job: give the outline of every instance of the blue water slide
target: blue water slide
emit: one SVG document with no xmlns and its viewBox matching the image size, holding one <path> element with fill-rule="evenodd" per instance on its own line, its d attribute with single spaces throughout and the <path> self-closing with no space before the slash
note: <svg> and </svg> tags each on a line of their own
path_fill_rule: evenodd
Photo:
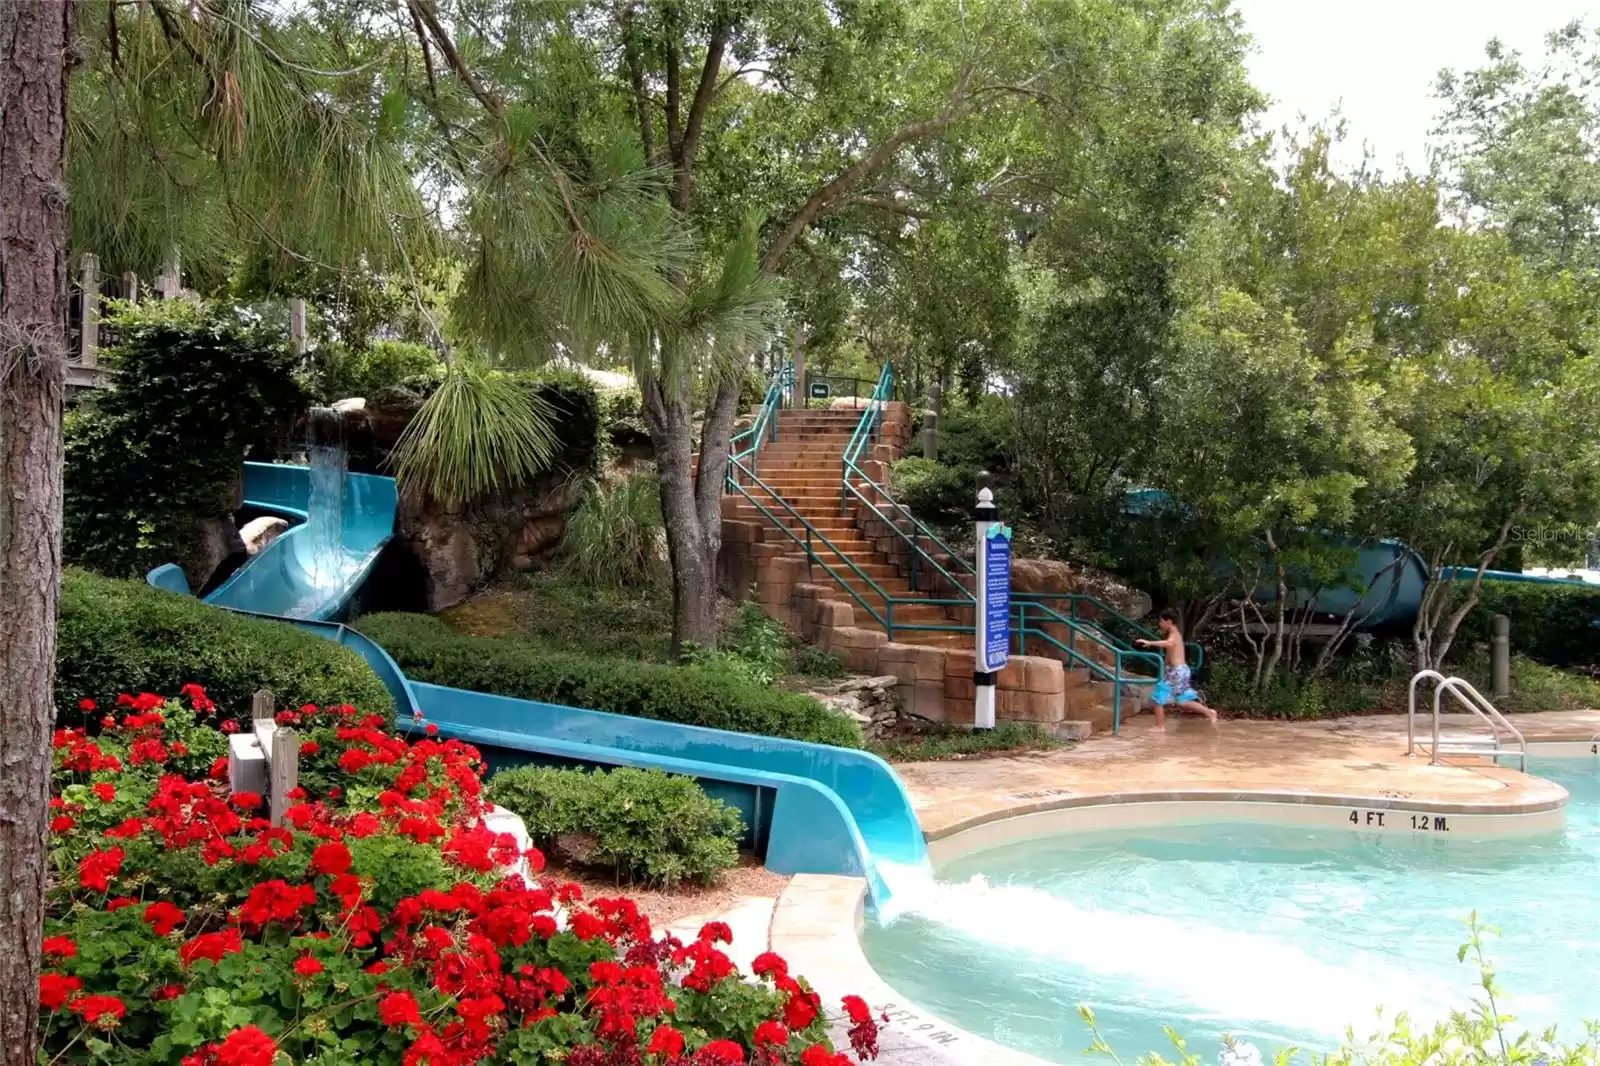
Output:
<svg viewBox="0 0 1600 1066">
<path fill-rule="evenodd" d="M 711 794 L 739 810 L 746 827 L 746 842 L 774 872 L 843 874 L 867 878 L 872 903 L 881 912 L 890 901 L 895 870 L 926 871 L 928 860 L 924 837 L 900 780 L 882 759 L 862 751 L 630 717 L 410 681 L 381 646 L 354 630 L 326 619 L 339 617 L 368 574 L 392 528 L 395 496 L 392 478 L 347 474 L 343 514 L 345 535 L 331 582 L 316 577 L 329 571 L 319 540 L 306 535 L 305 522 L 287 532 L 205 599 L 218 606 L 291 624 L 352 649 L 369 663 L 395 700 L 400 728 L 414 728 L 423 721 L 480 749 L 492 770 L 529 764 L 656 768 L 693 777 Z M 246 506 L 303 520 L 311 508 L 308 468 L 246 464 Z M 190 593 L 181 570 L 169 563 L 150 572 L 148 583 L 179 594 Z"/>
<path fill-rule="evenodd" d="M 1330 536 L 1330 540 L 1352 549 L 1356 555 L 1348 586 L 1316 590 L 1314 611 L 1342 618 L 1354 612 L 1362 618 L 1361 629 L 1412 622 L 1415 618 L 1428 580 L 1428 566 L 1419 554 L 1401 540 L 1387 539 L 1374 544 Z M 1173 499 L 1161 490 L 1137 489 L 1127 492 L 1124 512 L 1135 517 L 1148 517 L 1175 507 Z M 1556 578 L 1505 571 L 1488 570 L 1484 575 L 1485 582 L 1515 582 L 1597 588 L 1592 584 L 1576 579 Z M 1462 581 L 1471 581 L 1476 571 L 1469 567 L 1443 567 L 1440 577 Z M 1288 597 L 1292 607 L 1303 607 L 1312 590 L 1294 588 Z M 1272 602 L 1277 591 L 1268 583 L 1255 592 L 1259 602 Z"/>
<path fill-rule="evenodd" d="M 343 494 L 338 523 L 309 522 L 312 492 L 311 468 L 301 465 L 246 463 L 244 471 L 244 504 L 247 509 L 283 517 L 297 523 L 205 597 L 207 603 L 235 610 L 295 619 L 332 620 L 343 616 L 393 534 L 397 502 L 394 478 L 360 474 L 343 474 Z M 171 573 L 162 576 L 163 587 L 175 587 Z"/>
</svg>

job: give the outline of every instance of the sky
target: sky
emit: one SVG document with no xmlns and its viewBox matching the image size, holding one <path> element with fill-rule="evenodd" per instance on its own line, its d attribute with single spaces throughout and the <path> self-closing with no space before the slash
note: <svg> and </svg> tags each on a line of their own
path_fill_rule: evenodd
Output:
<svg viewBox="0 0 1600 1066">
<path fill-rule="evenodd" d="M 1335 160 L 1347 166 L 1359 162 L 1363 141 L 1374 150 L 1374 162 L 1387 171 L 1399 156 L 1418 169 L 1426 164 L 1425 148 L 1437 107 L 1431 91 L 1440 68 L 1465 69 L 1482 65 L 1484 44 L 1493 36 L 1526 55 L 1542 55 L 1544 34 L 1580 17 L 1590 27 L 1600 26 L 1600 0 L 1234 0 L 1256 42 L 1249 64 L 1253 82 L 1274 100 L 1266 117 L 1270 129 L 1297 122 L 1301 113 L 1313 120 L 1326 118 L 1337 105 L 1348 122 L 1350 140 Z"/>
</svg>

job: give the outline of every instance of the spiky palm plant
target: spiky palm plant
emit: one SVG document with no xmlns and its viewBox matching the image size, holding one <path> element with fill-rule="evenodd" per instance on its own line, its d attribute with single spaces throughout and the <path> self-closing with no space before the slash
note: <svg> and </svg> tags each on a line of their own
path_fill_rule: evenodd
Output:
<svg viewBox="0 0 1600 1066">
<path fill-rule="evenodd" d="M 457 359 L 448 368 L 442 381 L 408 425 L 395 448 L 393 462 L 401 491 L 430 498 L 450 508 L 462 507 L 478 499 L 531 484 L 548 467 L 559 446 L 551 408 L 533 385 L 502 372 L 490 370 L 469 359 Z"/>
</svg>

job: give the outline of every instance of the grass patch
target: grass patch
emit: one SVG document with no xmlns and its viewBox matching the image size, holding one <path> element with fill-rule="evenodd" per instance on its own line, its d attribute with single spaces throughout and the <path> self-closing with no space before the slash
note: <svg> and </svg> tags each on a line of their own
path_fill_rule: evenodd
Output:
<svg viewBox="0 0 1600 1066">
<path fill-rule="evenodd" d="M 1066 746 L 1067 742 L 1054 738 L 1036 725 L 1025 723 L 1001 722 L 993 730 L 980 732 L 930 723 L 906 727 L 915 731 L 872 741 L 867 749 L 890 762 L 912 762 L 1000 756 L 1021 752 L 1054 750 Z"/>
<path fill-rule="evenodd" d="M 544 650 L 670 663 L 671 596 L 662 588 L 592 588 L 560 572 L 534 572 L 516 576 L 510 583 L 438 615 L 452 629 L 467 636 L 520 638 Z"/>
</svg>

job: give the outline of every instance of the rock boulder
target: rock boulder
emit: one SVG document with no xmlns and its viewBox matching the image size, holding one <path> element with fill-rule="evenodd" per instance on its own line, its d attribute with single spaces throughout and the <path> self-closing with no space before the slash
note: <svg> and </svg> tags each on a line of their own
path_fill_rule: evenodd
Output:
<svg viewBox="0 0 1600 1066">
<path fill-rule="evenodd" d="M 1019 558 L 1012 561 L 1012 589 L 1018 592 L 1074 594 L 1093 596 L 1127 617 L 1138 619 L 1148 615 L 1153 606 L 1149 595 L 1104 572 L 1057 560 Z"/>
</svg>

